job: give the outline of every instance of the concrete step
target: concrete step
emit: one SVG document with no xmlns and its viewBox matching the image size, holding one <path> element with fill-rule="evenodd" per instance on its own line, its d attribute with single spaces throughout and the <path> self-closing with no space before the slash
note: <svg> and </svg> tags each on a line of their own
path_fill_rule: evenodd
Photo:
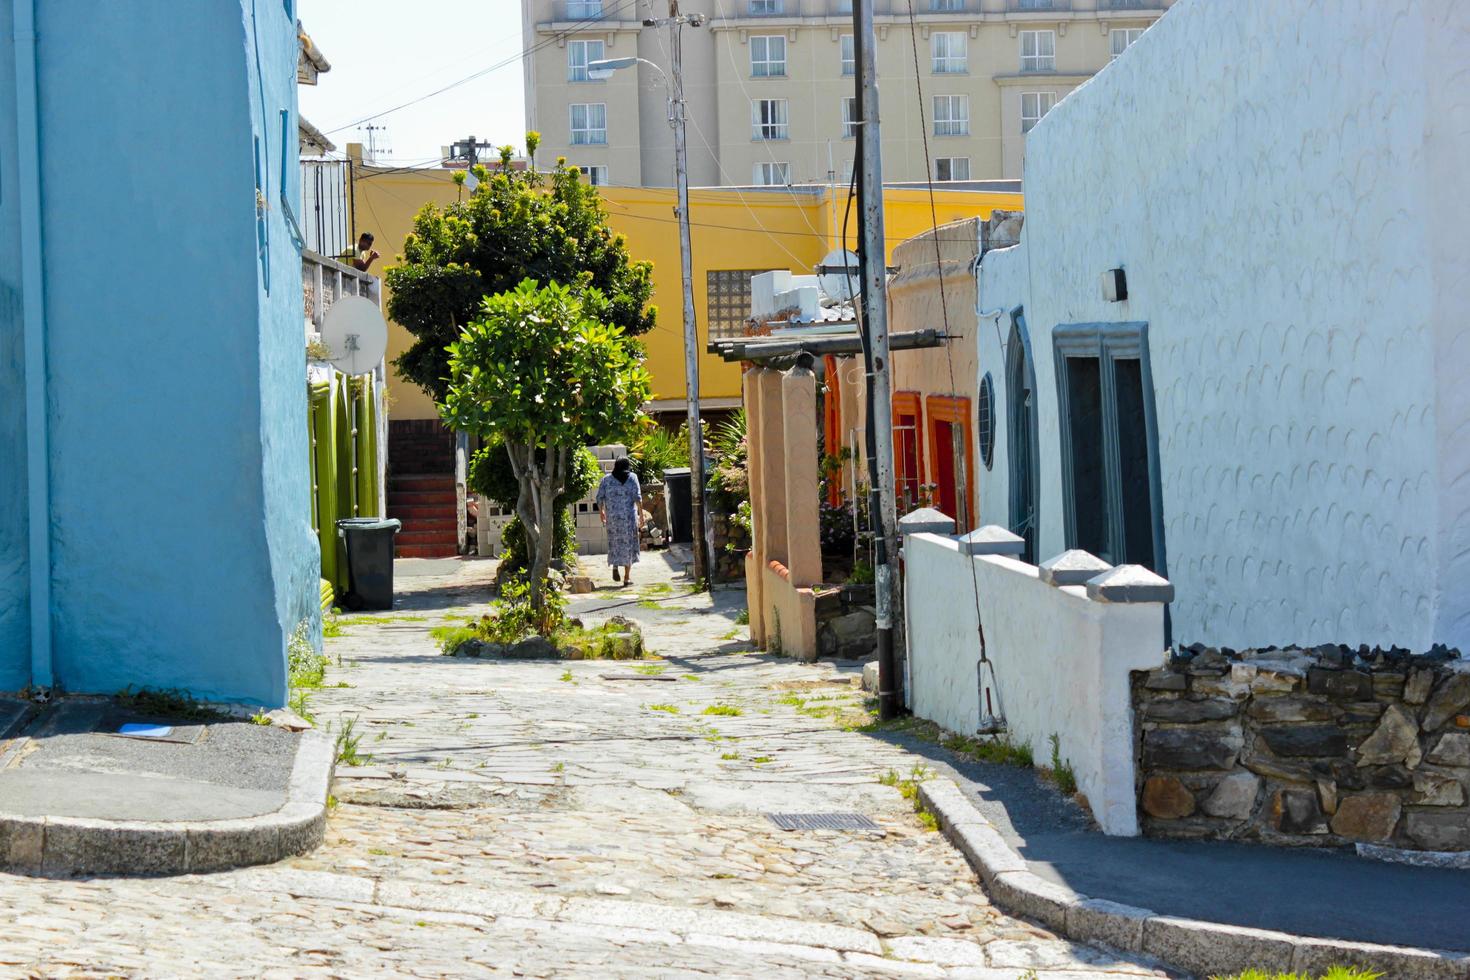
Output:
<svg viewBox="0 0 1470 980">
<path fill-rule="evenodd" d="M 400 534 L 424 531 L 447 531 L 451 533 L 455 532 L 457 527 L 457 517 L 452 513 L 447 516 L 442 515 L 430 517 L 399 518 L 403 524 Z"/>
<path fill-rule="evenodd" d="M 403 504 L 396 506 L 390 505 L 390 516 L 398 518 L 406 523 L 413 520 L 424 519 L 437 519 L 444 518 L 452 521 L 457 520 L 452 500 L 446 503 L 424 504 Z"/>
<path fill-rule="evenodd" d="M 447 490 L 426 490 L 400 491 L 390 490 L 388 496 L 388 506 L 391 514 L 400 506 L 443 505 L 453 509 L 455 505 L 456 493 L 452 488 Z"/>
<path fill-rule="evenodd" d="M 401 531 L 395 539 L 399 546 L 410 545 L 427 545 L 446 544 L 453 548 L 457 543 L 457 534 L 453 527 L 447 530 L 440 529 L 415 531 Z"/>
<path fill-rule="evenodd" d="M 389 474 L 388 481 L 390 491 L 405 490 L 423 490 L 454 489 L 455 481 L 453 474 L 393 472 Z"/>
</svg>

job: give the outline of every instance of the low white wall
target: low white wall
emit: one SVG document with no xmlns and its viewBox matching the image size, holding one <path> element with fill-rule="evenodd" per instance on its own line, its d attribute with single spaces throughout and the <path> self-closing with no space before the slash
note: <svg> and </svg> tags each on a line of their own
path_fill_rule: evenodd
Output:
<svg viewBox="0 0 1470 980">
<path fill-rule="evenodd" d="M 1036 567 L 1005 556 L 964 556 L 953 537 L 919 533 L 904 540 L 905 610 L 911 673 L 910 705 L 915 715 L 962 734 L 974 734 L 983 715 L 976 602 L 984 625 L 988 656 L 995 674 L 992 696 L 996 713 L 1003 716 L 1012 740 L 1030 746 L 1039 764 L 1050 758 L 1050 736 L 1058 735 L 1061 759 L 1070 764 L 1101 828 L 1110 835 L 1138 834 L 1129 672 L 1161 666 L 1164 660 L 1163 603 L 1112 603 L 1088 599 L 1084 586 L 1054 587 L 1040 580 Z"/>
</svg>

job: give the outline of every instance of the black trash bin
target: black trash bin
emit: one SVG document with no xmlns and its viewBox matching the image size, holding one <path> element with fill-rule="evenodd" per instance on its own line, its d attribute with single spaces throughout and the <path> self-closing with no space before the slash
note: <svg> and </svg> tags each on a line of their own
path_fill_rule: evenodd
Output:
<svg viewBox="0 0 1470 980">
<path fill-rule="evenodd" d="M 691 485 L 691 469 L 687 467 L 665 469 L 663 472 L 670 536 L 671 543 L 692 543 L 692 511 L 690 491 Z"/>
<path fill-rule="evenodd" d="M 342 600 L 344 607 L 355 610 L 385 610 L 393 608 L 393 577 L 394 539 L 402 525 L 398 519 L 350 518 L 336 521 L 338 536 L 344 539 L 346 547 L 349 588 Z"/>
</svg>

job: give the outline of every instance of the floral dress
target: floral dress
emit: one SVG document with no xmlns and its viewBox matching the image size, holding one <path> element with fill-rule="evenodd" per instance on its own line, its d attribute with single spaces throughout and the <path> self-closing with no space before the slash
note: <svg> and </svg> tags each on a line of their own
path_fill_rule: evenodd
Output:
<svg viewBox="0 0 1470 980">
<path fill-rule="evenodd" d="M 636 475 L 630 473 L 626 481 L 621 483 L 612 475 L 605 476 L 598 488 L 596 499 L 605 513 L 608 544 L 608 561 L 610 566 L 628 566 L 639 561 L 639 528 L 641 509 L 641 489 Z"/>
</svg>

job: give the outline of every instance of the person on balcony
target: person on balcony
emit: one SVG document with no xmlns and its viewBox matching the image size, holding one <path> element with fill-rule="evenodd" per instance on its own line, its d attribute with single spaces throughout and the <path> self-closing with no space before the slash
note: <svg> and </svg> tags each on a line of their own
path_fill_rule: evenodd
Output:
<svg viewBox="0 0 1470 980">
<path fill-rule="evenodd" d="M 360 271 L 368 272 L 374 261 L 380 257 L 380 253 L 372 249 L 374 235 L 369 232 L 362 232 L 358 240 L 355 249 L 349 249 L 344 253 L 342 260 Z"/>
<path fill-rule="evenodd" d="M 641 488 L 627 458 L 616 459 L 611 475 L 604 476 L 596 495 L 601 520 L 607 531 L 608 561 L 613 570 L 613 581 L 619 581 L 619 565 L 622 569 L 622 579 L 625 585 L 631 585 L 631 565 L 639 561 L 641 512 Z"/>
</svg>

